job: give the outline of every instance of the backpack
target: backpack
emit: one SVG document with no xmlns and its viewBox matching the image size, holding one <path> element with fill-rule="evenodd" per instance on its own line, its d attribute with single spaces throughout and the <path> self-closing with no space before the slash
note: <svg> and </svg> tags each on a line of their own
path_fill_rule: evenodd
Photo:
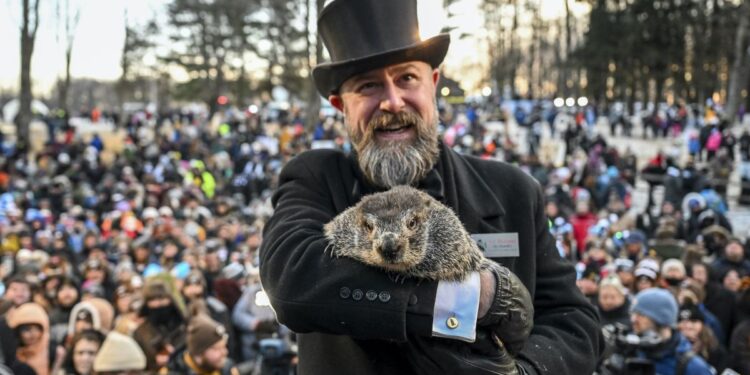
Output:
<svg viewBox="0 0 750 375">
<path fill-rule="evenodd" d="M 717 130 L 713 130 L 709 136 L 706 143 L 706 149 L 710 151 L 714 151 L 718 150 L 721 144 L 722 137 L 720 132 Z"/>
</svg>

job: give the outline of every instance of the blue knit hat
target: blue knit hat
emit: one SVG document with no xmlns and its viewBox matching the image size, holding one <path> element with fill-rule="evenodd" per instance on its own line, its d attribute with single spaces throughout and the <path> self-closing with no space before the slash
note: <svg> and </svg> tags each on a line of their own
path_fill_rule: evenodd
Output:
<svg viewBox="0 0 750 375">
<path fill-rule="evenodd" d="M 649 288 L 638 293 L 635 297 L 635 303 L 631 309 L 631 312 L 638 313 L 649 318 L 657 325 L 662 326 L 675 327 L 677 322 L 678 308 L 677 302 L 672 294 L 664 289 L 656 288 Z"/>
</svg>

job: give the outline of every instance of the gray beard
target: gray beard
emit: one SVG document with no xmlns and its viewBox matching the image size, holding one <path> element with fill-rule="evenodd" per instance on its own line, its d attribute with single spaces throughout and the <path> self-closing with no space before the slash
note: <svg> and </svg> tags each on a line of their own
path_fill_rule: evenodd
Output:
<svg viewBox="0 0 750 375">
<path fill-rule="evenodd" d="M 358 156 L 358 164 L 364 175 L 370 183 L 376 186 L 389 189 L 395 186 L 404 185 L 414 185 L 425 177 L 435 164 L 439 156 L 439 143 L 437 133 L 437 124 L 425 124 L 420 118 L 415 125 L 416 137 L 413 141 L 403 142 L 385 142 L 379 143 L 373 134 L 377 126 L 368 125 L 367 134 L 361 137 L 352 137 Z M 419 117 L 415 115 L 415 120 Z"/>
</svg>

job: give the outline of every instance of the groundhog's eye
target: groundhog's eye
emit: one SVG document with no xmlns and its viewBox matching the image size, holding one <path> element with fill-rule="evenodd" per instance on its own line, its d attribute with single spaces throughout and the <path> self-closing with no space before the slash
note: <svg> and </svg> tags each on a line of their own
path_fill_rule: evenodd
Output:
<svg viewBox="0 0 750 375">
<path fill-rule="evenodd" d="M 419 223 L 417 217 L 411 217 L 407 223 L 407 227 L 411 230 L 412 230 L 416 229 Z"/>
<path fill-rule="evenodd" d="M 363 220 L 362 225 L 366 232 L 372 232 L 374 228 L 373 229 L 373 225 L 369 222 L 365 220 Z"/>
</svg>

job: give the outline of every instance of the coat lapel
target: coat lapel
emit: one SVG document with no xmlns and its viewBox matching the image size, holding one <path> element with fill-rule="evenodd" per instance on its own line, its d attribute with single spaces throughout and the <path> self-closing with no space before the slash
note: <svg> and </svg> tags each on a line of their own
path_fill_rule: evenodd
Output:
<svg viewBox="0 0 750 375">
<path fill-rule="evenodd" d="M 445 146 L 441 144 L 441 157 L 438 168 L 444 184 L 445 203 L 454 208 L 467 229 L 471 233 L 498 233 L 504 231 L 503 219 L 505 211 L 497 196 L 497 192 L 493 191 L 479 175 L 477 171 L 463 158 Z"/>
</svg>

